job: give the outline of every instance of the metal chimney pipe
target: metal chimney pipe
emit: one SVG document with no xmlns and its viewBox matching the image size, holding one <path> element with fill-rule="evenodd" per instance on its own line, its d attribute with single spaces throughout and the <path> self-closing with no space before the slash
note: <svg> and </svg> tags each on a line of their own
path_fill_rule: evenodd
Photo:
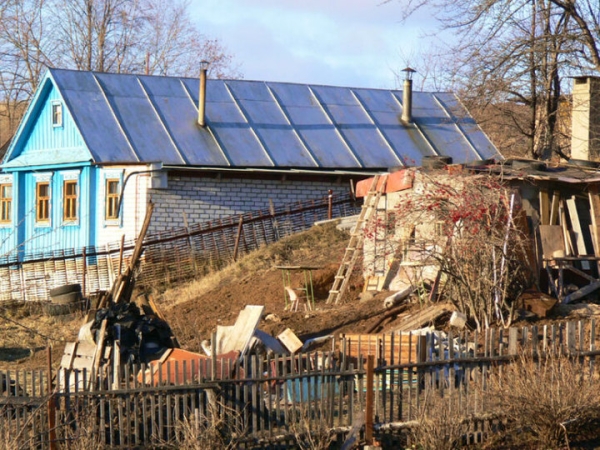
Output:
<svg viewBox="0 0 600 450">
<path fill-rule="evenodd" d="M 401 119 L 404 123 L 409 124 L 412 122 L 412 76 L 416 71 L 409 67 L 402 70 L 406 74 L 404 82 L 403 95 L 403 110 Z"/>
<path fill-rule="evenodd" d="M 200 82 L 199 93 L 198 116 L 198 125 L 204 128 L 206 124 L 205 119 L 206 90 L 207 73 L 209 62 L 203 59 L 200 64 Z"/>
</svg>

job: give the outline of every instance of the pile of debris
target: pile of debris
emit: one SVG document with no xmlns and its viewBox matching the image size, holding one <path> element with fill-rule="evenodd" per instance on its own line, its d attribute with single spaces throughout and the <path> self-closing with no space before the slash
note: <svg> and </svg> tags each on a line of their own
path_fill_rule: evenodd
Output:
<svg viewBox="0 0 600 450">
<path fill-rule="evenodd" d="M 206 340 L 202 344 L 203 354 L 181 349 L 179 343 L 164 316 L 150 296 L 142 294 L 132 301 L 132 295 L 135 282 L 135 270 L 143 250 L 142 243 L 149 224 L 152 208 L 150 204 L 146 218 L 128 266 L 118 277 L 109 291 L 99 293 L 94 303 L 95 307 L 88 312 L 79 332 L 77 341 L 66 345 L 59 372 L 61 388 L 91 389 L 94 384 L 106 380 L 114 386 L 124 381 L 123 367 L 142 368 L 136 375 L 137 381 L 152 385 L 185 379 L 196 380 L 211 378 L 243 376 L 243 369 L 240 364 L 248 353 L 288 355 L 324 342 L 333 336 L 326 336 L 302 342 L 290 328 L 275 337 L 257 328 L 264 314 L 264 306 L 248 305 L 240 312 L 235 324 L 231 326 L 218 326 L 210 343 Z M 85 371 L 88 375 L 84 377 L 69 377 L 73 371 Z M 238 373 L 225 373 L 220 364 L 226 364 Z"/>
</svg>

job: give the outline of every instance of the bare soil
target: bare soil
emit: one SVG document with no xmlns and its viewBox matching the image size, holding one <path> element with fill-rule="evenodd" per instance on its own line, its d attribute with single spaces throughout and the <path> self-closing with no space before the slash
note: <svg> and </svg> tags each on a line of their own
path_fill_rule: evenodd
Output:
<svg viewBox="0 0 600 450">
<path fill-rule="evenodd" d="M 380 292 L 370 300 L 358 299 L 364 285 L 359 270 L 363 264 L 359 261 L 342 302 L 336 305 L 326 305 L 326 300 L 350 236 L 329 224 L 284 239 L 250 254 L 220 271 L 212 273 L 200 279 L 175 285 L 166 291 L 150 293 L 164 314 L 182 347 L 192 351 L 201 352 L 200 343 L 205 339 L 209 340 L 217 325 L 233 325 L 240 311 L 246 305 L 265 305 L 265 316 L 258 327 L 275 336 L 289 327 L 303 340 L 317 336 L 347 332 L 365 332 L 378 321 L 384 311 L 383 300 L 390 292 Z M 2 328 L 0 335 L 0 369 L 37 369 L 47 367 L 47 346 L 52 346 L 52 363 L 54 367 L 59 365 L 66 342 L 74 341 L 83 322 L 83 315 L 47 316 L 39 304 L 23 304 L 0 307 L 0 321 Z M 296 313 L 285 310 L 284 290 L 282 271 L 276 267 L 283 265 L 308 265 L 320 267 L 312 272 L 315 297 L 315 310 L 307 311 L 301 306 Z M 304 280 L 302 272 L 292 273 L 292 285 L 301 286 Z M 379 330 L 393 328 L 394 317 Z"/>
</svg>

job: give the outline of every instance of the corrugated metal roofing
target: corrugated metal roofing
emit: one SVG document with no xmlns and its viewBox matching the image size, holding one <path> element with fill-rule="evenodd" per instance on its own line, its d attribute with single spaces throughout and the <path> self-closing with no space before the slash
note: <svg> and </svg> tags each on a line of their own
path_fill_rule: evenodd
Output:
<svg viewBox="0 0 600 450">
<path fill-rule="evenodd" d="M 162 161 L 164 165 L 319 169 L 379 169 L 402 165 L 419 165 L 426 154 L 452 156 L 454 162 L 459 163 L 501 156 L 453 94 L 413 92 L 413 124 L 406 126 L 400 120 L 402 109 L 402 91 L 236 80 L 207 80 L 206 129 L 197 125 L 199 79 L 100 73 L 50 69 L 48 77 L 58 89 L 96 163 L 129 163 Z"/>
</svg>

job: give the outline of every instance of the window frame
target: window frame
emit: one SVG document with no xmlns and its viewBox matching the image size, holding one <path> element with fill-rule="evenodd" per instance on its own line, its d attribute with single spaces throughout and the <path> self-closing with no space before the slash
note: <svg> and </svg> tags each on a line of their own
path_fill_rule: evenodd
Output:
<svg viewBox="0 0 600 450">
<path fill-rule="evenodd" d="M 73 179 L 63 179 L 63 222 L 68 223 L 73 223 L 78 221 L 79 190 L 79 184 L 77 180 Z M 70 194 L 66 193 L 69 186 L 74 186 L 74 193 Z"/>
<path fill-rule="evenodd" d="M 105 209 L 104 218 L 106 222 L 111 223 L 116 223 L 119 219 L 119 212 L 118 210 L 120 207 L 119 203 L 121 179 L 117 177 L 107 177 L 105 180 Z M 109 187 L 111 183 L 115 183 L 116 191 L 117 192 L 111 193 Z M 114 210 L 113 214 L 109 214 L 110 209 Z"/>
<path fill-rule="evenodd" d="M 37 181 L 36 184 L 35 208 L 36 210 L 36 224 L 49 225 L 51 216 L 51 186 L 50 181 L 43 180 L 45 181 Z M 47 187 L 47 195 L 43 197 L 40 194 L 40 189 L 43 185 Z M 41 212 L 47 213 L 43 216 L 41 216 Z M 39 207 L 43 205 L 43 209 Z"/>
<path fill-rule="evenodd" d="M 63 114 L 64 114 L 62 102 L 58 101 L 53 101 L 51 104 L 51 116 L 52 126 L 56 128 L 63 126 Z"/>
<path fill-rule="evenodd" d="M 0 182 L 0 224 L 4 225 L 12 223 L 12 216 L 13 194 L 13 183 Z M 10 196 L 5 196 L 5 189 L 10 188 Z"/>
</svg>

